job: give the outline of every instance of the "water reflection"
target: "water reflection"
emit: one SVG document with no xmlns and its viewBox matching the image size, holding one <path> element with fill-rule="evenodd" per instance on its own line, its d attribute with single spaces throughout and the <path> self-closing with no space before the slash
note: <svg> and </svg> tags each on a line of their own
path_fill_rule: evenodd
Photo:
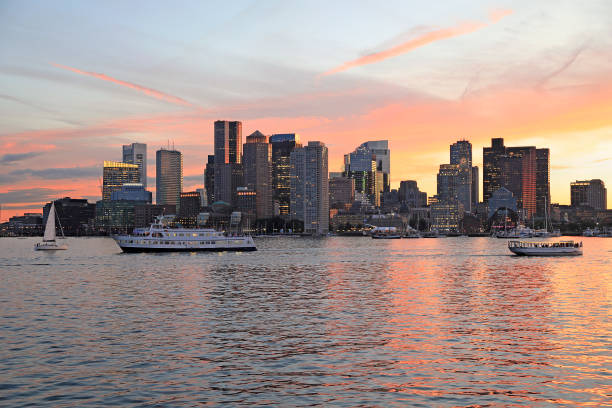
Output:
<svg viewBox="0 0 612 408">
<path fill-rule="evenodd" d="M 207 254 L 119 255 L 114 243 L 101 239 L 73 240 L 67 253 L 45 258 L 33 254 L 28 240 L 5 240 L 0 253 L 1 274 L 0 303 L 2 312 L 0 370 L 3 380 L 1 402 L 7 405 L 191 405 L 208 404 L 231 405 L 460 406 L 502 406 L 523 405 L 598 406 L 610 402 L 610 277 L 608 269 L 612 240 L 586 240 L 584 257 L 568 259 L 520 258 L 507 256 L 504 240 L 468 239 L 375 240 L 354 238 L 308 239 L 279 238 L 258 240 L 259 252 L 248 254 Z"/>
</svg>

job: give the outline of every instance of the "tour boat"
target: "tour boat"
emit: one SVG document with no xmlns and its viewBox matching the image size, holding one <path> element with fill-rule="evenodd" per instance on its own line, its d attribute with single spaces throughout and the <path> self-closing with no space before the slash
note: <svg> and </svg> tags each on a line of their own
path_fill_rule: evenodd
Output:
<svg viewBox="0 0 612 408">
<path fill-rule="evenodd" d="M 396 227 L 376 227 L 370 231 L 372 239 L 400 239 L 402 236 L 398 231 Z"/>
<path fill-rule="evenodd" d="M 534 256 L 575 256 L 583 254 L 583 247 L 582 242 L 567 241 L 551 242 L 541 242 L 519 241 L 508 241 L 508 249 L 515 254 L 519 255 Z"/>
<path fill-rule="evenodd" d="M 225 233 L 211 229 L 171 228 L 166 225 L 164 216 L 158 216 L 153 224 L 148 228 L 134 230 L 132 234 L 114 235 L 113 238 L 124 252 L 165 252 L 188 251 L 257 251 L 252 236 Z"/>
<path fill-rule="evenodd" d="M 65 244 L 61 244 L 61 245 L 56 242 L 56 228 L 55 224 L 56 216 L 56 211 L 54 202 L 52 202 L 47 219 L 44 232 L 43 240 L 41 243 L 37 243 L 34 248 L 36 250 L 67 250 L 68 246 Z M 64 238 L 63 229 L 60 222 L 60 230 L 63 238 Z M 59 223 L 59 216 L 58 221 Z"/>
</svg>

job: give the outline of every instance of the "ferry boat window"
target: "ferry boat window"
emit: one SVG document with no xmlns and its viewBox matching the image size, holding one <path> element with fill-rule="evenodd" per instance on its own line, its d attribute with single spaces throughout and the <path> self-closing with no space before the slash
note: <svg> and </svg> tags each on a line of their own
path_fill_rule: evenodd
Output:
<svg viewBox="0 0 612 408">
<path fill-rule="evenodd" d="M 192 233 L 193 238 L 194 237 L 197 237 L 199 235 L 196 233 Z"/>
</svg>

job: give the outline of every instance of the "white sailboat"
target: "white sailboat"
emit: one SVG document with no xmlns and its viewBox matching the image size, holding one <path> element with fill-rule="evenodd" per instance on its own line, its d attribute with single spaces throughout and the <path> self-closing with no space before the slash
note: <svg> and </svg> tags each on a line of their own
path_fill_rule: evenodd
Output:
<svg viewBox="0 0 612 408">
<path fill-rule="evenodd" d="M 55 225 L 56 215 L 56 211 L 54 202 L 53 201 L 48 215 L 44 233 L 43 240 L 41 243 L 37 243 L 34 249 L 37 250 L 65 250 L 69 247 L 65 244 L 59 245 L 56 241 L 56 229 Z M 62 233 L 62 237 L 64 237 L 62 228 L 60 223 L 60 229 Z"/>
</svg>

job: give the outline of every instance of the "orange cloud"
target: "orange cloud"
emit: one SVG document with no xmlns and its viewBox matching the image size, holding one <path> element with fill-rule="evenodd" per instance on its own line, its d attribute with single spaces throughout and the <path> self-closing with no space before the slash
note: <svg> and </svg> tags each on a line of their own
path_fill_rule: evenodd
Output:
<svg viewBox="0 0 612 408">
<path fill-rule="evenodd" d="M 388 49 L 375 53 L 367 55 L 345 63 L 320 75 L 325 76 L 330 75 L 344 71 L 354 67 L 375 63 L 383 60 L 403 54 L 433 42 L 462 35 L 474 32 L 500 20 L 513 12 L 510 10 L 499 10 L 490 13 L 489 22 L 465 22 L 453 27 L 439 29 L 427 32 L 413 39 Z"/>
<path fill-rule="evenodd" d="M 100 79 L 118 84 L 144 93 L 157 99 L 176 104 L 184 106 L 193 106 L 191 103 L 181 98 L 171 95 L 149 88 L 143 86 L 120 80 L 110 77 L 104 74 L 97 73 L 79 70 L 79 69 L 63 65 L 52 63 L 53 66 L 74 72 L 82 75 L 91 76 Z"/>
</svg>

